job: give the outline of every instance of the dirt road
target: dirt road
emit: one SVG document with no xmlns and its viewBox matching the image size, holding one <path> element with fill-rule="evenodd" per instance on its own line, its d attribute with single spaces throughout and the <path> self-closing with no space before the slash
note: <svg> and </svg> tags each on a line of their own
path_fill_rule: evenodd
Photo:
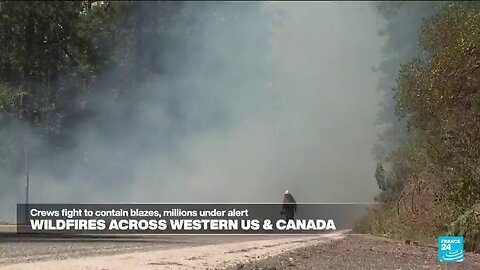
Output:
<svg viewBox="0 0 480 270">
<path fill-rule="evenodd" d="M 74 258 L 82 258 L 94 256 L 104 256 L 136 252 L 144 252 L 158 250 L 179 249 L 183 248 L 227 243 L 259 240 L 266 239 L 272 239 L 272 237 L 263 236 L 156 236 L 152 235 L 136 236 L 84 236 L 42 237 L 0 233 L 0 269 L 6 265 L 18 263 L 30 263 L 39 261 L 54 260 L 62 260 Z"/>
<path fill-rule="evenodd" d="M 480 269 L 480 254 L 466 254 L 464 263 L 452 264 L 441 264 L 437 262 L 437 251 L 434 247 L 410 244 L 367 235 L 355 235 L 333 234 L 335 235 L 300 236 L 222 236 L 149 237 L 130 239 L 76 239 L 58 240 L 33 243 L 27 239 L 0 243 L 0 269 L 18 270 L 37 269 L 120 269 L 280 269 L 451 269 Z"/>
<path fill-rule="evenodd" d="M 58 247 L 53 250 L 45 250 L 42 246 L 52 245 L 52 242 L 39 243 L 36 249 L 42 249 L 41 254 L 31 253 L 28 257 L 36 262 L 13 262 L 4 261 L 3 269 L 17 270 L 36 269 L 82 269 L 86 270 L 97 269 L 200 269 L 225 268 L 240 263 L 270 257 L 297 248 L 339 239 L 344 236 L 338 234 L 328 234 L 330 235 L 307 236 L 259 236 L 255 237 L 249 236 L 231 236 L 173 237 L 169 240 L 161 237 L 155 241 L 148 236 L 143 243 L 126 242 L 122 240 L 110 241 L 106 243 L 98 242 L 83 242 L 83 246 L 77 246 L 71 249 L 84 254 L 83 256 L 73 253 L 65 252 L 65 248 Z M 102 247 L 122 254 L 106 256 Z M 62 240 L 61 244 L 72 247 L 72 242 Z M 64 256 L 73 256 L 77 258 L 64 259 Z M 52 255 L 56 253 L 55 257 L 47 257 Z M 63 253 L 59 257 L 58 252 Z"/>
</svg>

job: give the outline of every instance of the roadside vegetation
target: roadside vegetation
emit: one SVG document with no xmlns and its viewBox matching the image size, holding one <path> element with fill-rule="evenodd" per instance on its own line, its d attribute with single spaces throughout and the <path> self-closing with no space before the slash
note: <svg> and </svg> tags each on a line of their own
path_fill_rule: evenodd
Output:
<svg viewBox="0 0 480 270">
<path fill-rule="evenodd" d="M 464 235 L 467 249 L 480 251 L 480 56 L 480 4 L 459 2 L 437 4 L 435 14 L 424 21 L 418 42 L 419 47 L 418 56 L 402 64 L 397 74 L 393 97 L 396 116 L 406 132 L 389 153 L 380 158 L 374 175 L 381 191 L 376 200 L 385 204 L 374 210 L 362 221 L 357 226 L 357 231 L 432 242 L 440 235 Z"/>
</svg>

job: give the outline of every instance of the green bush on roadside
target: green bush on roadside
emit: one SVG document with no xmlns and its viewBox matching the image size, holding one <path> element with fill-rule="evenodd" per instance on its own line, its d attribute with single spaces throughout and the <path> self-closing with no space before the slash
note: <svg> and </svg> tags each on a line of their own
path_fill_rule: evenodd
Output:
<svg viewBox="0 0 480 270">
<path fill-rule="evenodd" d="M 465 250 L 474 251 L 480 252 L 480 203 L 477 203 L 476 205 L 462 215 L 459 216 L 456 221 L 451 224 L 449 228 L 449 235 L 462 236 L 464 237 L 464 246 Z"/>
</svg>

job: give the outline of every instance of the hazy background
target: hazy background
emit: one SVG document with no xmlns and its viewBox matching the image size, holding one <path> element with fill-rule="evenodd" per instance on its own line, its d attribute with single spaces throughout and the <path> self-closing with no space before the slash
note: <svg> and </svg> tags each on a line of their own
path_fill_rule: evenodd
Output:
<svg viewBox="0 0 480 270">
<path fill-rule="evenodd" d="M 86 103 L 98 112 L 98 117 L 84 124 L 75 137 L 78 146 L 68 152 L 50 159 L 40 141 L 31 139 L 29 143 L 38 153 L 30 160 L 31 202 L 181 202 L 187 201 L 228 202 L 275 202 L 281 200 L 283 191 L 288 188 L 300 202 L 372 202 L 377 189 L 374 177 L 375 163 L 370 152 L 382 127 L 375 124 L 383 94 L 376 90 L 381 74 L 372 70 L 382 62 L 382 49 L 386 38 L 377 34 L 386 23 L 370 3 L 353 2 L 345 3 L 316 2 L 292 3 L 205 3 L 187 2 L 181 15 L 176 19 L 180 25 L 186 17 L 194 18 L 198 15 L 202 19 L 195 22 L 195 31 L 164 45 L 165 53 L 161 59 L 166 67 L 164 75 L 138 86 L 135 108 L 126 119 L 122 113 L 123 104 L 114 104 L 98 96 Z M 14 214 L 15 203 L 24 201 L 24 177 L 20 171 L 17 178 L 2 179 L 0 219 Z M 201 15 L 207 12 L 214 14 L 207 19 Z"/>
</svg>

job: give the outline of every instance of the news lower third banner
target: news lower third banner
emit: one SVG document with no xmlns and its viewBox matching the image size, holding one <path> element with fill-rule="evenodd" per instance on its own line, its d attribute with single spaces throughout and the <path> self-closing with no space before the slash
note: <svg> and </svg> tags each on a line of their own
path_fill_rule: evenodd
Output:
<svg viewBox="0 0 480 270">
<path fill-rule="evenodd" d="M 339 230 L 351 229 L 357 220 L 363 216 L 369 209 L 373 208 L 374 204 L 305 204 L 297 203 L 296 208 L 290 206 L 286 207 L 282 204 L 27 204 L 17 204 L 17 233 L 60 234 L 306 234 L 333 233 Z"/>
</svg>

